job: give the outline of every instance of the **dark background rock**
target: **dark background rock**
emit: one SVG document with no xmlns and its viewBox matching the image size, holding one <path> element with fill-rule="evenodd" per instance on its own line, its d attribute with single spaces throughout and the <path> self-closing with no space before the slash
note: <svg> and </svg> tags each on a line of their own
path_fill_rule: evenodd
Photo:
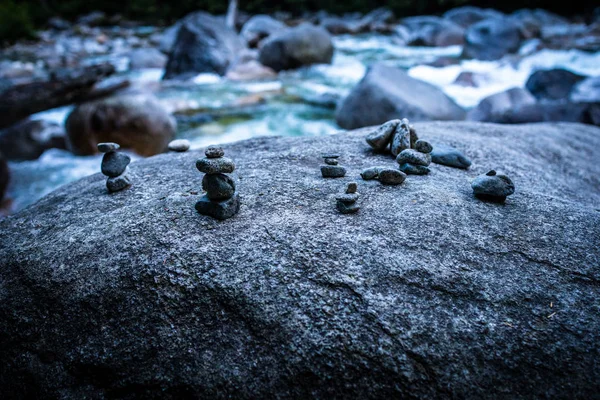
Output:
<svg viewBox="0 0 600 400">
<path fill-rule="evenodd" d="M 359 179 L 359 172 L 368 166 L 396 164 L 389 156 L 374 154 L 364 141 L 368 130 L 314 138 L 260 138 L 225 146 L 226 153 L 236 160 L 242 208 L 234 218 L 220 223 L 194 211 L 202 178 L 193 166 L 201 151 L 162 155 L 131 164 L 132 188 L 112 195 L 106 194 L 105 179 L 100 173 L 59 189 L 30 207 L 0 222 L 0 397 L 71 398 L 448 398 L 595 398 L 600 389 L 600 308 L 600 249 L 596 240 L 600 235 L 600 129 L 572 124 L 505 126 L 487 124 L 435 122 L 415 125 L 422 139 L 456 147 L 474 160 L 467 171 L 432 164 L 429 176 L 409 176 L 401 186 L 389 187 Z M 474 199 L 469 181 L 492 168 L 500 169 L 514 180 L 516 191 L 503 206 Z M 335 209 L 335 197 L 358 178 L 362 208 L 355 216 L 341 215 Z M 318 167 L 323 150 L 340 153 L 349 173 L 338 180 L 322 180 Z"/>
<path fill-rule="evenodd" d="M 471 6 L 460 7 L 454 8 L 444 13 L 443 17 L 461 26 L 465 29 L 474 24 L 482 20 L 492 17 L 500 18 L 504 15 L 498 10 L 482 8 Z"/>
<path fill-rule="evenodd" d="M 53 122 L 42 120 L 26 120 L 0 131 L 0 152 L 4 154 L 7 159 L 17 161 L 30 160 L 34 160 L 38 158 L 47 150 L 53 148 L 66 149 L 66 141 L 64 128 L 58 124 Z"/>
<path fill-rule="evenodd" d="M 466 32 L 465 37 L 465 45 L 463 51 L 463 57 L 472 58 L 489 61 L 499 59 L 508 54 L 517 52 L 521 43 L 521 33 L 518 25 L 508 18 L 498 18 L 492 17 L 481 21 L 469 27 Z"/>
<path fill-rule="evenodd" d="M 441 47 L 455 45 L 461 45 L 464 43 L 465 31 L 462 27 L 449 20 L 434 16 L 419 16 L 402 19 L 402 24 L 407 27 L 410 33 L 408 44 L 418 46 L 428 46 Z"/>
<path fill-rule="evenodd" d="M 0 151 L 0 202 L 2 201 L 6 192 L 10 178 L 10 173 L 9 169 L 8 164 L 2 153 Z"/>
<path fill-rule="evenodd" d="M 469 120 L 487 122 L 493 122 L 500 123 L 504 118 L 505 114 L 512 110 L 523 106 L 536 104 L 536 100 L 531 93 L 524 89 L 515 87 L 502 92 L 491 95 L 481 100 L 477 106 L 469 111 L 467 115 Z"/>
<path fill-rule="evenodd" d="M 190 78 L 201 73 L 215 73 L 223 76 L 239 52 L 246 47 L 235 31 L 226 27 L 224 20 L 204 12 L 196 12 L 184 18 L 180 26 L 174 43 L 170 51 L 169 57 L 163 79 L 171 79 L 178 78 L 183 79 Z"/>
<path fill-rule="evenodd" d="M 287 29 L 287 26 L 281 22 L 267 15 L 255 15 L 248 20 L 244 25 L 240 33 L 242 37 L 246 42 L 250 48 L 254 48 L 258 46 L 260 42 L 271 35 Z"/>
<path fill-rule="evenodd" d="M 332 39 L 330 34 L 324 28 L 311 25 L 306 23 L 271 36 L 265 40 L 260 50 L 259 57 L 260 62 L 276 71 L 297 68 L 306 65 L 321 63 L 330 64 L 333 57 L 334 51 Z"/>
<path fill-rule="evenodd" d="M 381 64 L 377 64 L 369 68 L 364 78 L 355 86 L 347 97 L 341 101 L 336 112 L 336 121 L 342 128 L 353 129 L 371 125 L 381 124 L 387 121 L 405 117 L 412 121 L 437 120 L 461 120 L 465 118 L 465 111 L 439 89 L 431 84 L 412 78 L 402 70 Z"/>
<path fill-rule="evenodd" d="M 539 70 L 533 73 L 528 79 L 526 83 L 526 88 L 539 100 L 567 100 L 575 85 L 585 79 L 585 76 L 580 75 L 564 69 L 552 69 L 550 70 Z"/>
</svg>

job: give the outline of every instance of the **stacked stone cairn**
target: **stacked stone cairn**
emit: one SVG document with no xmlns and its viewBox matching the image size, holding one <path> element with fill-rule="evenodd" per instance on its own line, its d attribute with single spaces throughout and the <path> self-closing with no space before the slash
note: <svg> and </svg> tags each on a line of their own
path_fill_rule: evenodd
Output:
<svg viewBox="0 0 600 400">
<path fill-rule="evenodd" d="M 347 214 L 356 213 L 360 208 L 356 203 L 360 195 L 357 192 L 357 183 L 352 182 L 347 185 L 346 193 L 336 197 L 337 202 L 336 207 L 339 212 L 343 214 Z"/>
<path fill-rule="evenodd" d="M 205 152 L 205 158 L 201 158 L 196 161 L 196 167 L 200 172 L 205 173 L 202 183 L 202 189 L 207 192 L 195 205 L 196 210 L 201 214 L 209 216 L 220 220 L 224 220 L 232 217 L 239 211 L 240 205 L 239 195 L 236 191 L 235 183 L 231 177 L 225 174 L 232 173 L 235 169 L 235 165 L 232 159 L 224 157 L 224 152 L 221 147 L 209 146 Z"/>
<path fill-rule="evenodd" d="M 483 200 L 502 203 L 506 200 L 506 197 L 512 195 L 515 190 L 514 184 L 510 178 L 503 174 L 498 174 L 495 170 L 491 170 L 485 174 L 480 175 L 474 179 L 471 185 L 475 196 Z"/>
<path fill-rule="evenodd" d="M 320 167 L 323 178 L 335 178 L 344 177 L 346 173 L 346 169 L 342 166 L 338 166 L 338 159 L 340 155 L 336 153 L 323 153 L 322 156 L 324 159 L 326 165 L 323 165 Z"/>
<path fill-rule="evenodd" d="M 108 142 L 110 143 L 99 143 L 97 146 L 99 152 L 104 153 L 101 165 L 101 172 L 108 177 L 106 184 L 107 188 L 110 193 L 117 192 L 127 188 L 131 186 L 131 181 L 127 173 L 129 162 L 130 164 L 131 159 L 128 155 L 117 151 L 120 147 L 120 144 Z"/>
</svg>

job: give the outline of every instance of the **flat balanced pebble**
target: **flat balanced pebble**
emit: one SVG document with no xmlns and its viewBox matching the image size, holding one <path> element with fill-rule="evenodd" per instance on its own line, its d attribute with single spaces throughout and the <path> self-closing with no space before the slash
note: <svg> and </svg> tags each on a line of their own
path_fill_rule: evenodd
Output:
<svg viewBox="0 0 600 400">
<path fill-rule="evenodd" d="M 338 160 L 334 158 L 325 158 L 324 160 L 326 164 L 331 165 L 338 165 Z"/>
<path fill-rule="evenodd" d="M 424 140 L 417 140 L 415 143 L 414 147 L 418 152 L 425 153 L 431 153 L 433 149 L 432 145 L 428 142 Z"/>
<path fill-rule="evenodd" d="M 322 153 L 321 156 L 322 158 L 327 159 L 336 159 L 340 157 L 340 154 L 338 153 Z"/>
<path fill-rule="evenodd" d="M 225 200 L 230 198 L 234 195 L 235 191 L 235 184 L 232 178 L 226 175 L 220 173 L 218 174 L 208 174 L 203 177 L 202 183 L 202 187 L 207 193 L 207 197 L 211 200 Z"/>
<path fill-rule="evenodd" d="M 347 186 L 346 193 L 349 194 L 356 193 L 357 191 L 357 183 L 355 182 L 349 182 Z"/>
<path fill-rule="evenodd" d="M 188 151 L 190 147 L 190 143 L 189 140 L 185 139 L 178 139 L 171 141 L 168 145 L 168 149 L 172 151 L 179 152 L 184 152 Z"/>
<path fill-rule="evenodd" d="M 107 142 L 103 143 L 99 143 L 97 146 L 98 151 L 102 153 L 106 153 L 120 149 L 120 145 L 116 143 L 110 142 Z"/>
<path fill-rule="evenodd" d="M 352 204 L 356 202 L 357 201 L 359 197 L 358 193 L 344 193 L 346 194 L 337 195 L 336 200 L 345 204 Z"/>
<path fill-rule="evenodd" d="M 451 167 L 465 169 L 469 168 L 472 164 L 471 160 L 458 150 L 452 147 L 443 145 L 435 145 L 431 154 L 433 163 L 444 165 Z"/>
<path fill-rule="evenodd" d="M 482 199 L 497 202 L 504 202 L 506 198 L 514 193 L 515 189 L 514 183 L 512 181 L 509 177 L 503 174 L 498 174 L 493 169 L 484 175 L 480 175 L 474 179 L 471 185 L 475 196 Z"/>
<path fill-rule="evenodd" d="M 402 164 L 409 163 L 414 165 L 418 165 L 427 166 L 431 163 L 431 158 L 430 154 L 420 152 L 416 150 L 412 149 L 406 149 L 401 152 L 397 155 L 396 161 L 398 164 Z"/>
<path fill-rule="evenodd" d="M 230 173 L 235 170 L 235 166 L 234 162 L 230 158 L 224 157 L 218 158 L 201 158 L 196 161 L 196 166 L 199 171 L 207 174 L 226 173 Z"/>
<path fill-rule="evenodd" d="M 381 184 L 386 185 L 398 185 L 404 182 L 406 178 L 406 174 L 396 169 L 390 168 L 384 168 L 379 171 L 377 180 L 378 179 Z"/>
<path fill-rule="evenodd" d="M 337 178 L 344 177 L 346 173 L 346 169 L 342 166 L 336 165 L 325 165 L 320 167 L 323 178 Z"/>
<path fill-rule="evenodd" d="M 219 146 L 210 146 L 206 148 L 205 153 L 206 157 L 209 158 L 219 158 L 224 156 L 224 150 Z"/>
<path fill-rule="evenodd" d="M 401 172 L 404 172 L 405 174 L 414 175 L 425 175 L 430 173 L 430 169 L 427 166 L 410 164 L 411 163 L 404 163 L 406 164 L 401 164 L 399 168 Z"/>
<path fill-rule="evenodd" d="M 131 181 L 129 177 L 125 173 L 115 177 L 108 177 L 106 184 L 108 191 L 112 193 L 120 191 L 131 186 Z"/>
<path fill-rule="evenodd" d="M 380 151 L 385 150 L 391 141 L 394 134 L 398 126 L 402 122 L 398 119 L 394 119 L 396 120 L 391 120 L 383 124 L 367 135 L 366 142 L 374 149 Z"/>
<path fill-rule="evenodd" d="M 105 175 L 109 177 L 116 177 L 122 174 L 132 159 L 126 154 L 113 151 L 109 152 L 104 154 L 102 161 L 101 168 L 101 172 Z"/>
</svg>

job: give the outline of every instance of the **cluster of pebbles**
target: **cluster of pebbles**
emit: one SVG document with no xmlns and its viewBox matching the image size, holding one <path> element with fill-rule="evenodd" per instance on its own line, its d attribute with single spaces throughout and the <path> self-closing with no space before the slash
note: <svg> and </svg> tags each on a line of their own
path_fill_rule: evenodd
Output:
<svg viewBox="0 0 600 400">
<path fill-rule="evenodd" d="M 324 159 L 325 165 L 320 166 L 321 173 L 324 178 L 337 178 L 344 177 L 346 173 L 346 169 L 342 166 L 338 165 L 339 162 L 338 159 L 340 155 L 336 153 L 323 153 L 322 156 Z"/>
<path fill-rule="evenodd" d="M 356 213 L 360 208 L 356 203 L 359 197 L 359 193 L 357 191 L 357 183 L 353 182 L 348 183 L 345 193 L 336 197 L 337 202 L 336 207 L 339 212 L 343 214 L 347 214 Z"/>
<path fill-rule="evenodd" d="M 131 160 L 131 158 L 126 154 L 116 151 L 121 147 L 118 143 L 100 143 L 97 145 L 98 151 L 104 154 L 101 165 L 101 173 L 108 177 L 106 184 L 108 191 L 112 193 L 120 191 L 131 186 L 131 181 L 127 173 L 128 166 Z"/>
<path fill-rule="evenodd" d="M 400 165 L 399 170 L 407 174 L 422 175 L 428 174 L 430 171 L 429 166 L 431 162 L 431 156 L 430 154 L 433 149 L 429 142 L 422 140 L 417 140 L 413 148 L 403 150 L 396 156 L 396 162 Z"/>
<path fill-rule="evenodd" d="M 205 152 L 205 158 L 201 158 L 196 161 L 196 166 L 199 171 L 205 174 L 202 181 L 202 189 L 207 192 L 195 205 L 196 210 L 201 214 L 210 216 L 216 219 L 223 220 L 233 217 L 239 211 L 240 205 L 239 195 L 236 191 L 235 181 L 228 174 L 235 170 L 235 164 L 230 158 L 224 157 L 224 152 L 221 147 L 209 146 Z"/>
</svg>

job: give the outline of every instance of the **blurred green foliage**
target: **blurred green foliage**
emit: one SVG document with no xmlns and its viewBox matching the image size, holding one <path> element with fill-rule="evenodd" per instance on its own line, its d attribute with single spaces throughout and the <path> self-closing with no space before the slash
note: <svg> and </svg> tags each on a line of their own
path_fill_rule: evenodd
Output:
<svg viewBox="0 0 600 400">
<path fill-rule="evenodd" d="M 32 37 L 35 27 L 43 27 L 49 17 L 58 16 L 73 21 L 79 16 L 98 10 L 104 11 L 109 15 L 119 14 L 126 18 L 156 24 L 168 24 L 192 11 L 202 10 L 217 14 L 226 12 L 229 0 L 0 0 L 0 41 L 10 41 L 19 38 Z M 324 10 L 338 14 L 355 11 L 367 12 L 377 7 L 386 6 L 392 9 L 398 17 L 414 15 L 440 13 L 454 7 L 465 5 L 473 5 L 496 8 L 507 11 L 528 7 L 536 7 L 547 8 L 560 13 L 581 13 L 590 10 L 591 2 L 584 0 L 573 0 L 566 9 L 562 3 L 539 0 L 509 0 L 502 2 L 486 0 L 346 0 L 239 0 L 239 9 L 251 13 L 272 13 L 276 11 L 288 11 L 300 16 L 304 11 Z"/>
</svg>

